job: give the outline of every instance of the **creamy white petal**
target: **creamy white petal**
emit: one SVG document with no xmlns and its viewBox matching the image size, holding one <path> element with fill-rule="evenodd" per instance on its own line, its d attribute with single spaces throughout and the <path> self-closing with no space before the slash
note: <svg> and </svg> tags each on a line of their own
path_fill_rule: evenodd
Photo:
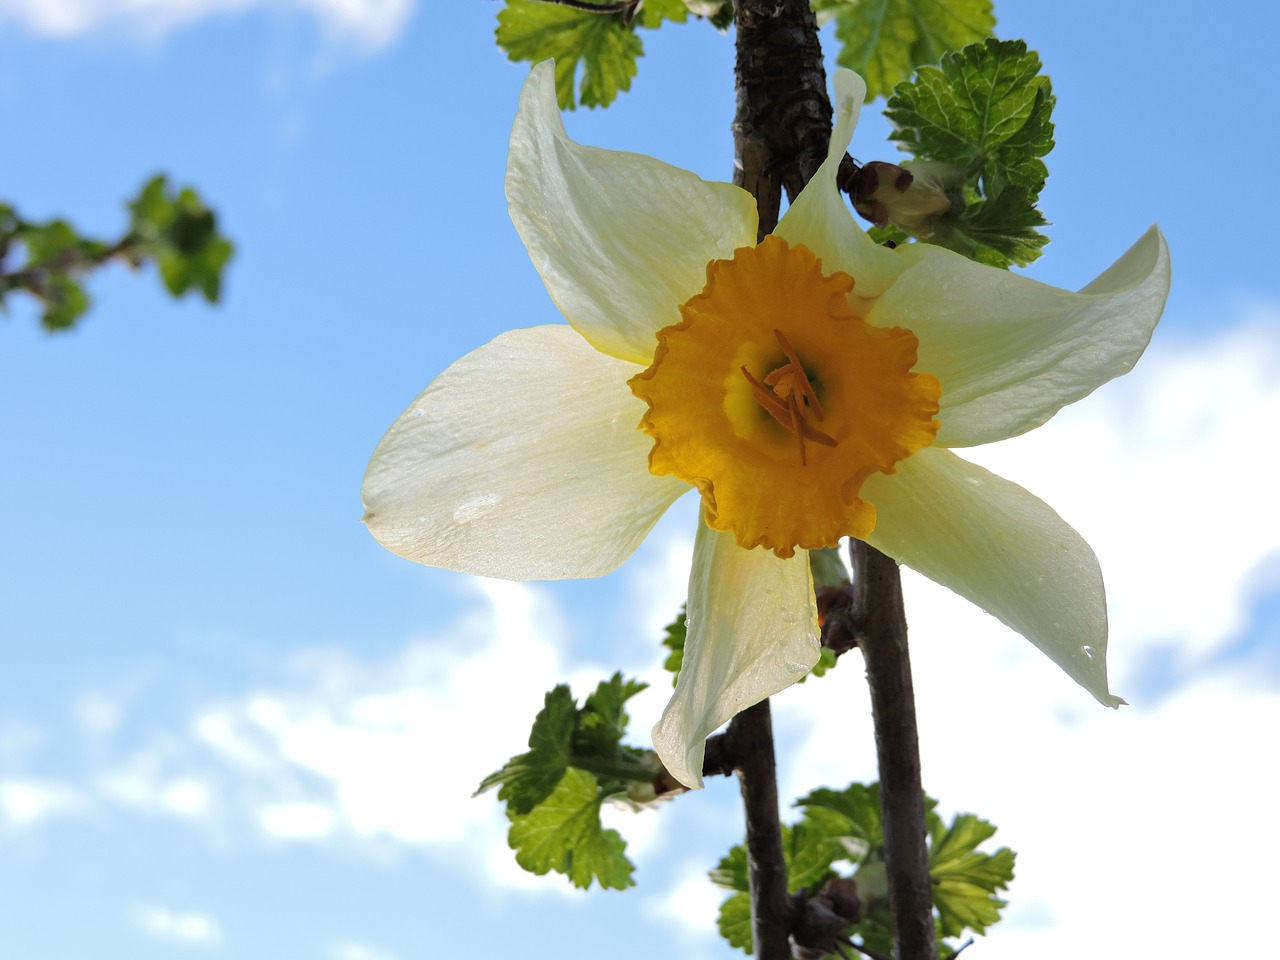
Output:
<svg viewBox="0 0 1280 960">
<path fill-rule="evenodd" d="M 585 147 L 568 139 L 557 104 L 552 61 L 535 66 L 525 84 L 511 137 L 506 183 L 511 217 L 551 295 L 571 324 L 601 352 L 646 365 L 653 359 L 657 330 L 680 321 L 678 306 L 703 290 L 709 260 L 731 257 L 736 248 L 756 244 L 757 216 L 754 200 L 747 192 L 729 184 L 707 182 L 691 173 L 642 155 Z"/>
<path fill-rule="evenodd" d="M 653 732 L 655 749 L 669 772 L 683 784 L 700 789 L 705 738 L 737 713 L 778 692 L 805 676 L 820 657 L 820 633 L 807 550 L 799 550 L 786 561 L 763 549 L 742 550 L 731 534 L 715 532 L 699 521 L 689 586 L 688 627 L 683 661 L 674 694 Z"/>
<path fill-rule="evenodd" d="M 896 475 L 875 474 L 863 484 L 862 495 L 877 507 L 877 525 L 869 541 L 876 548 L 965 597 L 1027 638 L 1105 705 L 1115 706 L 1123 702 L 1109 693 L 1106 670 L 1107 614 L 1103 582 L 1097 559 L 1086 542 L 1046 504 L 1019 486 L 940 448 L 928 448 L 899 463 Z"/>
<path fill-rule="evenodd" d="M 646 467 L 652 441 L 637 428 L 646 405 L 631 394 L 625 381 L 640 368 L 597 352 L 568 326 L 548 326 L 507 332 L 450 366 L 398 419 L 374 450 L 364 481 L 365 524 L 384 547 L 417 562 L 477 575 L 522 580 L 590 577 L 609 573 L 632 553 L 667 507 L 689 487 L 674 478 L 653 476 Z"/>
<path fill-rule="evenodd" d="M 826 274 L 841 270 L 855 279 L 854 299 L 879 296 L 892 283 L 904 265 L 893 251 L 875 244 L 855 221 L 847 200 L 836 186 L 837 172 L 851 141 L 858 116 L 865 100 L 866 88 L 864 81 L 855 72 L 842 69 L 835 71 L 835 123 L 826 160 L 782 218 L 775 232 L 789 242 L 806 246 L 821 260 Z"/>
<path fill-rule="evenodd" d="M 1158 229 L 1153 227 L 1109 269 L 1077 294 L 1055 288 L 1013 273 L 984 266 L 936 246 L 916 243 L 894 252 L 911 264 L 877 302 L 868 319 L 881 326 L 904 326 L 914 331 L 920 341 L 917 370 L 930 371 L 942 381 L 940 446 L 977 445 L 1021 434 L 1045 422 L 1064 406 L 1082 398 L 1107 381 L 1130 370 L 1144 350 L 1163 308 L 1171 280 L 1168 249 Z"/>
</svg>

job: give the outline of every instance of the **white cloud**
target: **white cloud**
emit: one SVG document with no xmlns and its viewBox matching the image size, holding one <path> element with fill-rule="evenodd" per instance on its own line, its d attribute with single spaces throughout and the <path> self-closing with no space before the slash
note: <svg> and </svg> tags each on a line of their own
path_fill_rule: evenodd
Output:
<svg viewBox="0 0 1280 960">
<path fill-rule="evenodd" d="M 194 911 L 178 911 L 152 905 L 138 907 L 132 915 L 136 924 L 144 933 L 154 938 L 190 946 L 208 947 L 218 944 L 223 938 L 221 927 L 215 919 L 206 913 Z"/>
<path fill-rule="evenodd" d="M 555 639 L 558 617 L 536 588 L 494 581 L 478 584 L 488 603 L 445 628 L 439 638 L 410 643 L 388 663 L 372 665 L 341 655 L 316 655 L 298 667 L 298 684 L 208 708 L 193 723 L 197 736 L 244 780 L 257 784 L 261 798 L 257 819 L 261 830 L 278 839 L 317 839 L 341 834 L 351 838 L 421 846 L 462 842 L 478 830 L 488 834 L 503 829 L 494 804 L 470 799 L 479 781 L 505 758 L 523 750 L 528 721 L 540 709 L 542 696 L 564 673 Z"/>
<path fill-rule="evenodd" d="M 213 815 L 215 806 L 215 789 L 206 777 L 186 772 L 173 772 L 183 753 L 182 746 L 167 736 L 160 744 L 139 751 L 126 761 L 103 772 L 96 779 L 95 788 L 99 795 L 119 805 L 141 813 L 156 813 L 188 820 L 201 820 Z"/>
<path fill-rule="evenodd" d="M 258 810 L 258 825 L 263 834 L 285 840 L 310 840 L 327 838 L 334 834 L 338 826 L 338 813 L 331 807 L 321 803 L 300 801 L 284 803 L 265 803 Z"/>
<path fill-rule="evenodd" d="M 298 13 L 314 17 L 329 36 L 372 52 L 389 44 L 405 26 L 413 9 L 413 0 L 0 0 L 0 21 L 13 20 L 38 33 L 54 37 L 71 37 L 103 29 L 122 29 L 154 39 L 215 16 L 240 15 L 253 11 L 270 10 Z"/>
<path fill-rule="evenodd" d="M 727 895 L 726 891 L 712 884 L 708 876 L 708 865 L 700 861 L 691 861 L 678 868 L 675 881 L 665 894 L 650 898 L 645 905 L 646 911 L 653 920 L 680 930 L 687 935 L 714 937 L 717 933 L 716 920 L 720 904 Z"/>
<path fill-rule="evenodd" d="M 27 828 L 35 826 L 54 817 L 84 811 L 89 805 L 82 792 L 64 783 L 45 780 L 11 778 L 0 780 L 0 820 L 14 828 Z"/>
</svg>

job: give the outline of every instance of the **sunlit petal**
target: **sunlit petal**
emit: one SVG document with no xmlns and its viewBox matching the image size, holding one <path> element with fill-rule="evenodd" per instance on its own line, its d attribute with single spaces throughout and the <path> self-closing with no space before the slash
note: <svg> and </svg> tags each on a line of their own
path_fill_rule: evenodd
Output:
<svg viewBox="0 0 1280 960">
<path fill-rule="evenodd" d="M 1019 486 L 940 448 L 927 448 L 899 464 L 896 475 L 875 475 L 864 484 L 864 493 L 877 507 L 879 523 L 868 541 L 878 549 L 968 599 L 1022 634 L 1106 706 L 1123 702 L 1109 693 L 1106 669 L 1107 615 L 1103 583 L 1097 559 L 1080 535 L 1043 502 Z"/>
<path fill-rule="evenodd" d="M 417 562 L 483 576 L 527 580 L 598 576 L 614 569 L 632 553 L 667 507 L 689 487 L 675 479 L 655 477 L 645 468 L 650 442 L 636 427 L 645 406 L 628 391 L 625 381 L 639 368 L 598 352 L 567 326 L 548 326 L 507 332 L 453 364 L 400 416 L 375 449 L 364 480 L 365 523 L 386 548 Z"/>
<path fill-rule="evenodd" d="M 776 693 L 803 677 L 816 663 L 820 653 L 817 615 L 807 550 L 797 550 L 794 557 L 784 560 L 765 550 L 740 548 L 732 535 L 713 531 L 700 521 L 696 539 L 689 591 L 688 628 L 683 662 L 675 692 L 653 733 L 655 748 L 670 774 L 689 787 L 700 787 L 705 738 L 740 711 Z"/>
<path fill-rule="evenodd" d="M 645 156 L 581 146 L 567 137 L 556 101 L 553 65 L 549 60 L 533 68 L 524 88 L 511 138 L 506 187 L 512 219 L 550 293 L 571 324 L 598 349 L 616 357 L 646 364 L 652 359 L 658 329 L 679 321 L 678 305 L 701 291 L 710 259 L 731 257 L 735 249 L 756 242 L 757 218 L 754 200 L 747 192 L 729 184 L 707 182 L 693 174 Z"/>
<path fill-rule="evenodd" d="M 938 376 L 943 385 L 938 443 L 944 446 L 971 446 L 1018 435 L 1044 423 L 1062 407 L 1084 397 L 1105 382 L 1130 370 L 1145 348 L 1162 311 L 1170 283 L 1169 254 L 1161 233 L 1153 227 L 1107 271 L 1078 293 L 1058 289 L 1013 273 L 980 265 L 947 250 L 923 243 L 894 251 L 912 264 L 877 302 L 868 320 L 882 326 L 906 326 L 920 341 L 918 368 Z"/>
<path fill-rule="evenodd" d="M 826 160 L 780 221 L 775 232 L 791 243 L 805 245 L 822 260 L 824 272 L 842 271 L 855 279 L 854 300 L 877 296 L 891 284 L 904 265 L 893 252 L 874 243 L 854 220 L 847 200 L 837 187 L 837 173 L 850 143 L 860 110 L 865 100 L 866 86 L 858 75 L 848 70 L 837 70 L 834 75 L 835 97 L 835 126 Z"/>
</svg>

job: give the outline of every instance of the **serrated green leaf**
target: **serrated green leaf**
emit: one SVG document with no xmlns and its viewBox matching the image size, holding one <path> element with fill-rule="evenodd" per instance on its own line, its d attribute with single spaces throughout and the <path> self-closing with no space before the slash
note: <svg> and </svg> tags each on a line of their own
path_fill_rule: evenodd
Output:
<svg viewBox="0 0 1280 960">
<path fill-rule="evenodd" d="M 731 946 L 740 949 L 749 955 L 753 954 L 753 940 L 750 895 L 744 892 L 738 892 L 729 897 L 721 904 L 717 920 L 717 925 L 720 933 Z"/>
<path fill-rule="evenodd" d="M 1010 183 L 1038 193 L 1048 173 L 1041 158 L 1053 148 L 1051 113 L 1054 102 L 1048 77 L 1040 75 L 1041 61 L 1022 41 L 991 40 L 943 57 L 939 67 L 922 68 L 914 82 L 896 87 L 885 113 L 896 128 L 892 138 L 919 159 L 942 161 L 962 168 L 977 176 L 979 192 L 986 197 L 996 196 Z"/>
<path fill-rule="evenodd" d="M 545 695 L 543 708 L 536 717 L 528 739 L 529 751 L 513 758 L 501 769 L 485 778 L 477 789 L 476 794 L 500 785 L 498 797 L 507 803 L 508 814 L 526 814 L 552 794 L 565 775 L 571 754 L 577 715 L 577 705 L 567 685 L 561 684 Z"/>
<path fill-rule="evenodd" d="M 804 816 L 795 826 L 782 825 L 784 857 L 788 869 L 788 890 L 815 893 L 835 870 L 834 865 L 844 860 L 860 865 L 853 873 L 865 911 L 861 920 L 844 932 L 859 938 L 869 949 L 888 955 L 892 948 L 888 909 L 878 784 L 854 784 L 843 790 L 818 789 L 796 802 Z M 993 892 L 1007 887 L 1013 876 L 1014 854 L 1004 847 L 989 855 L 975 849 L 995 833 L 993 825 L 971 814 L 958 815 L 948 827 L 935 811 L 936 801 L 926 797 L 926 821 L 930 843 L 929 859 L 939 937 L 959 937 L 967 928 L 981 934 L 998 919 L 1003 903 Z M 732 945 L 750 950 L 750 928 L 742 929 L 741 903 L 747 903 L 749 915 L 747 855 L 743 846 L 734 846 L 711 874 L 712 881 L 736 892 L 721 908 L 720 930 Z M 955 947 L 939 941 L 940 958 L 954 955 Z"/>
<path fill-rule="evenodd" d="M 828 832 L 827 823 L 817 822 L 805 818 L 790 829 L 787 839 L 787 880 L 789 892 L 793 893 L 801 889 L 817 887 L 832 875 L 831 864 L 848 856 L 840 838 Z"/>
<path fill-rule="evenodd" d="M 879 789 L 878 784 L 867 785 L 854 782 L 840 792 L 827 788 L 821 788 L 796 801 L 796 806 L 803 809 L 807 817 L 827 824 L 827 828 L 833 835 L 857 841 L 870 849 L 883 847 Z M 823 811 L 838 815 L 839 820 L 818 820 L 824 816 Z"/>
<path fill-rule="evenodd" d="M 599 813 L 604 798 L 593 775 L 582 770 L 569 768 L 554 791 L 528 813 L 512 814 L 510 805 L 507 810 L 512 822 L 507 839 L 520 866 L 538 876 L 553 871 L 566 875 L 576 887 L 587 889 L 594 880 L 607 889 L 624 889 L 633 885 L 634 865 L 625 857 L 625 843 L 617 831 L 602 828 Z"/>
<path fill-rule="evenodd" d="M 643 54 L 643 44 L 631 25 L 624 24 L 620 14 L 597 14 L 535 0 L 508 0 L 507 6 L 498 14 L 497 42 L 511 60 L 535 63 L 554 57 L 557 98 L 561 109 L 574 109 L 578 102 L 588 107 L 606 106 L 614 100 L 619 92 L 628 90 L 637 68 L 636 59 Z M 581 65 L 581 80 L 575 97 L 575 81 Z"/>
<path fill-rule="evenodd" d="M 994 825 L 972 814 L 961 814 L 954 818 L 949 828 L 931 825 L 930 872 L 934 885 L 934 901 L 939 913 L 939 929 L 943 936 L 958 936 L 967 928 L 981 934 L 990 925 L 999 920 L 999 912 L 1006 902 L 995 896 L 995 891 L 1006 889 L 1014 875 L 1015 854 L 1007 848 L 1000 848 L 993 854 L 980 853 L 976 848 L 996 832 Z"/>
<path fill-rule="evenodd" d="M 678 680 L 679 672 L 681 668 L 687 632 L 687 605 L 682 605 L 680 612 L 674 621 L 666 626 L 662 642 L 670 652 L 663 664 L 664 668 L 673 674 L 673 687 Z"/>
<path fill-rule="evenodd" d="M 625 680 L 619 671 L 610 680 L 601 682 L 593 693 L 588 696 L 577 718 L 577 728 L 573 741 L 574 754 L 604 759 L 614 759 L 625 733 L 629 718 L 624 708 L 625 702 L 648 687 L 646 683 L 633 680 Z"/>
<path fill-rule="evenodd" d="M 966 173 L 967 184 L 952 211 L 937 220 L 931 240 L 981 262 L 1000 267 L 1033 262 L 1048 239 L 1037 228 L 1047 223 L 1035 205 L 1048 173 L 1043 159 L 1054 146 L 1051 115 L 1055 100 L 1048 77 L 1040 75 L 1041 61 L 1022 41 L 988 40 L 943 57 L 939 66 L 922 68 L 913 82 L 896 87 L 885 112 L 895 127 L 893 139 L 921 160 L 945 163 Z"/>
<path fill-rule="evenodd" d="M 995 23 L 990 0 L 825 0 L 815 5 L 824 15 L 836 17 L 836 37 L 843 45 L 836 58 L 840 65 L 857 71 L 867 83 L 868 99 L 887 94 L 897 84 L 907 79 L 917 67 L 938 62 L 947 51 L 956 50 L 990 35 Z"/>
</svg>

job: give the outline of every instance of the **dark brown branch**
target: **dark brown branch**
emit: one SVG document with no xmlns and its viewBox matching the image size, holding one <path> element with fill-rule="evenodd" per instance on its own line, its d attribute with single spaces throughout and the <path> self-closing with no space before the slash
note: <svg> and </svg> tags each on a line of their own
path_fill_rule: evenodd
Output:
<svg viewBox="0 0 1280 960">
<path fill-rule="evenodd" d="M 856 538 L 849 543 L 853 575 L 851 616 L 858 625 L 857 642 L 864 656 L 871 695 L 879 768 L 889 905 L 895 945 L 894 960 L 936 960 L 935 932 L 915 706 L 898 563 Z"/>
<path fill-rule="evenodd" d="M 751 894 L 754 955 L 758 960 L 791 960 L 790 936 L 794 920 L 792 903 L 787 891 L 787 876 L 783 854 L 770 705 L 767 699 L 736 715 L 728 732 L 738 759 L 737 767 L 744 806 L 749 876 Z"/>
<path fill-rule="evenodd" d="M 815 19 L 807 0 L 738 0 L 735 6 L 737 28 L 736 67 L 737 108 L 733 125 L 735 144 L 734 182 L 755 195 L 760 215 L 760 238 L 773 230 L 777 222 L 783 188 L 792 200 L 811 178 L 825 157 L 831 132 L 832 116 Z"/>
</svg>

